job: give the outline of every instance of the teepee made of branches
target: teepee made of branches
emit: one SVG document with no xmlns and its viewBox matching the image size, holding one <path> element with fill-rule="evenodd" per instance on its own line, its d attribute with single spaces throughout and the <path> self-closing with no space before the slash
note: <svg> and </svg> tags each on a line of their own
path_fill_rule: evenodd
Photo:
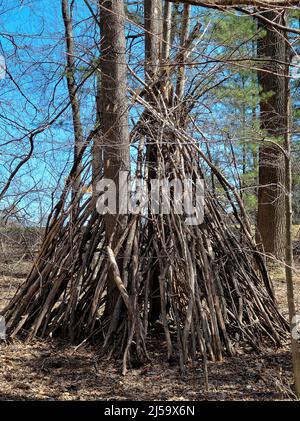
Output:
<svg viewBox="0 0 300 421">
<path fill-rule="evenodd" d="M 150 185 L 151 171 L 148 153 L 150 144 L 155 153 L 155 172 L 158 179 L 173 180 L 192 180 L 194 185 L 205 180 L 204 217 L 200 224 L 187 225 L 186 216 L 171 205 L 168 213 L 143 211 L 127 214 L 125 227 L 120 236 L 117 217 L 114 230 L 107 236 L 105 217 L 97 212 L 97 194 L 92 176 L 92 160 L 89 144 L 96 137 L 102 139 L 98 128 L 91 132 L 76 159 L 60 199 L 50 214 L 41 248 L 24 283 L 2 313 L 6 320 L 7 332 L 11 338 L 18 336 L 28 339 L 60 336 L 77 344 L 91 340 L 98 342 L 101 355 L 122 355 L 124 373 L 134 360 L 142 361 L 148 358 L 148 349 L 158 324 L 162 331 L 156 338 L 166 350 L 166 358 L 178 358 L 182 372 L 189 360 L 202 360 L 206 368 L 206 359 L 221 360 L 226 355 L 233 355 L 240 347 L 249 346 L 256 352 L 266 346 L 280 346 L 287 331 L 287 323 L 278 311 L 271 282 L 262 256 L 252 238 L 251 227 L 240 197 L 235 189 L 202 150 L 199 138 L 191 137 L 187 124 L 196 101 L 184 97 L 178 104 L 174 91 L 167 86 L 171 83 L 171 71 L 186 59 L 181 51 L 170 64 L 143 90 L 138 93 L 128 88 L 134 101 L 145 110 L 131 132 L 132 155 L 135 160 L 132 171 L 146 185 Z M 115 299 L 112 311 L 107 312 L 107 304 L 110 299 L 108 284 L 113 279 Z M 200 29 L 196 25 L 186 44 L 191 45 Z M 74 193 L 74 186 L 79 177 L 85 188 Z M 218 185 L 218 193 L 211 189 L 208 180 L 212 177 Z M 153 301 L 159 302 L 159 311 L 153 321 Z M 93 194 L 87 195 L 91 187 Z"/>
<path fill-rule="evenodd" d="M 258 351 L 266 345 L 280 346 L 288 326 L 278 311 L 271 282 L 263 258 L 252 239 L 248 220 L 239 196 L 224 177 L 207 158 L 198 141 L 176 125 L 176 119 L 159 113 L 140 97 L 140 101 L 147 107 L 147 113 L 132 133 L 132 142 L 137 146 L 136 173 L 147 183 L 147 157 L 145 151 L 145 137 L 156 146 L 159 177 L 167 179 L 190 177 L 196 183 L 204 178 L 203 167 L 209 168 L 224 193 L 213 194 L 206 185 L 204 219 L 201 224 L 187 225 L 185 216 L 178 214 L 172 206 L 169 214 L 147 214 L 140 212 L 128 216 L 127 226 L 117 244 L 112 248 L 113 236 L 108 241 L 105 231 L 104 217 L 96 211 L 97 196 L 79 192 L 75 201 L 72 195 L 72 176 L 77 170 L 75 163 L 60 201 L 51 213 L 40 251 L 25 282 L 2 313 L 6 320 L 8 333 L 12 339 L 17 335 L 30 339 L 36 336 L 42 338 L 61 336 L 76 343 L 93 339 L 99 341 L 102 354 L 115 353 L 124 357 L 124 371 L 133 358 L 140 360 L 147 358 L 147 346 L 152 337 L 153 325 L 150 321 L 151 301 L 156 294 L 160 301 L 160 321 L 164 334 L 160 336 L 161 344 L 167 343 L 167 357 L 179 356 L 182 370 L 189 358 L 221 360 L 224 355 L 233 355 L 239 347 L 247 345 Z M 105 315 L 107 280 L 109 270 L 113 275 L 118 297 L 113 314 Z M 83 167 L 81 176 L 83 181 L 90 179 L 91 165 L 88 159 Z M 153 276 L 158 276 L 159 291 L 153 291 Z"/>
</svg>

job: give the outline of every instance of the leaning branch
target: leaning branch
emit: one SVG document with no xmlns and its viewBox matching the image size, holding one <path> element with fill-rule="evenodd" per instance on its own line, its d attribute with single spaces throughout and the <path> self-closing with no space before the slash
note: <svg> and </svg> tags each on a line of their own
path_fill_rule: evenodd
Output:
<svg viewBox="0 0 300 421">
<path fill-rule="evenodd" d="M 221 7 L 240 6 L 244 6 L 267 7 L 284 7 L 299 6 L 299 0 L 203 0 L 168 0 L 176 3 L 183 3 L 197 6 L 210 7 Z"/>
</svg>

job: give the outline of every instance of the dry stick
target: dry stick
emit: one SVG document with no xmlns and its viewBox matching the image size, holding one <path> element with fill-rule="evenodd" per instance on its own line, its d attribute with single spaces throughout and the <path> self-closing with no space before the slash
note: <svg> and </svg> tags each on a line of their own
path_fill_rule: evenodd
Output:
<svg viewBox="0 0 300 421">
<path fill-rule="evenodd" d="M 128 310 L 131 315 L 132 312 L 129 296 L 126 287 L 125 287 L 120 275 L 119 269 L 116 261 L 114 253 L 110 246 L 107 246 L 107 250 L 108 256 L 110 262 L 114 280 L 119 291 Z"/>
<path fill-rule="evenodd" d="M 130 330 L 127 343 L 123 357 L 123 370 L 122 372 L 124 376 L 127 371 L 127 364 L 128 356 L 131 344 L 133 339 L 135 328 L 136 320 L 134 316 L 134 312 L 131 306 L 130 299 L 127 291 L 121 278 L 119 268 L 116 261 L 115 256 L 112 249 L 107 245 L 107 250 L 108 256 L 112 270 L 113 278 L 120 293 L 122 297 L 128 311 L 128 320 L 130 324 Z"/>
<path fill-rule="evenodd" d="M 168 359 L 170 359 L 172 355 L 172 343 L 169 329 L 168 325 L 166 309 L 165 294 L 165 283 L 166 279 L 165 279 L 169 269 L 168 265 L 164 265 L 161 258 L 159 258 L 160 268 L 161 269 L 161 273 L 159 276 L 160 299 L 161 301 L 161 316 L 165 334 L 167 343 L 168 353 Z M 159 249 L 155 240 L 153 240 L 153 243 L 156 250 L 156 255 L 159 257 L 160 255 Z"/>
<path fill-rule="evenodd" d="M 127 288 L 128 282 L 128 277 L 129 277 L 127 265 L 129 265 L 134 239 L 134 235 L 135 237 L 137 222 L 136 224 L 136 220 L 131 227 L 127 240 L 125 248 L 125 253 L 123 261 L 123 267 L 122 276 L 124 287 Z M 117 329 L 121 312 L 122 304 L 122 297 L 120 296 L 116 303 L 116 304 L 106 336 L 103 348 L 105 350 L 114 331 Z"/>
<path fill-rule="evenodd" d="M 15 321 L 18 322 L 18 315 L 22 313 L 27 305 L 27 303 L 31 301 L 30 297 L 34 294 L 38 287 L 42 281 L 44 277 L 46 279 L 47 274 L 52 270 L 49 264 L 44 266 L 43 260 L 41 260 L 42 265 L 43 265 L 45 270 L 41 270 L 36 272 L 37 273 L 32 272 L 24 286 L 20 291 L 15 297 L 11 304 L 17 300 L 24 295 L 23 304 L 18 306 L 18 312 L 14 316 Z M 46 238 L 48 237 L 48 243 L 53 240 L 60 227 L 59 228 L 59 223 L 63 220 L 58 220 L 54 225 L 52 230 Z M 46 249 L 47 241 L 44 241 L 40 255 L 41 255 L 42 251 Z M 35 275 L 38 276 L 35 282 L 33 282 Z M 15 330 L 14 334 L 18 333 Z M 20 323 L 18 327 L 20 329 Z M 26 293 L 27 289 L 29 291 Z M 37 266 L 35 263 L 35 267 Z M 27 300 L 26 295 L 28 298 Z M 39 260 L 36 261 L 39 262 Z M 45 252 L 47 255 L 46 251 Z"/>
<path fill-rule="evenodd" d="M 63 321 L 63 328 L 66 332 L 67 327 L 69 330 L 71 339 L 74 341 L 74 333 L 73 328 L 75 324 L 75 311 L 82 286 L 84 272 L 88 266 L 89 268 L 88 261 L 90 253 L 86 253 L 84 257 L 80 263 L 81 268 L 76 277 L 76 270 L 74 264 L 71 271 L 70 278 L 70 284 L 71 282 L 69 295 L 70 295 L 69 301 L 66 309 Z M 89 223 L 86 230 L 88 233 L 92 228 L 95 225 L 94 233 L 91 240 L 92 244 L 92 249 L 94 250 L 96 245 L 99 241 L 99 237 L 102 233 L 99 227 L 101 224 L 101 219 L 94 214 L 90 219 Z M 72 243 L 79 243 L 78 248 L 80 251 L 81 247 L 79 240 L 76 240 L 76 236 L 74 234 L 73 239 L 70 235 L 71 245 L 70 243 L 71 250 L 75 252 L 75 256 L 72 257 L 72 261 L 78 263 L 78 261 L 81 257 L 80 253 L 76 259 L 76 251 L 72 245 Z M 82 241 L 84 244 L 86 241 L 86 236 L 83 236 Z M 75 217 L 73 209 L 71 212 L 72 217 Z"/>
</svg>

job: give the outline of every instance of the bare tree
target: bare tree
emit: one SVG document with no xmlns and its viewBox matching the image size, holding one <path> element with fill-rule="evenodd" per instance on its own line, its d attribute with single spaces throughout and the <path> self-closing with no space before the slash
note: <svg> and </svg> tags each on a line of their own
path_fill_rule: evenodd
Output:
<svg viewBox="0 0 300 421">
<path fill-rule="evenodd" d="M 158 78 L 160 71 L 163 30 L 162 5 L 162 0 L 144 0 L 144 16 L 145 38 L 145 81 L 150 86 L 152 81 Z M 159 272 L 158 257 L 154 258 L 150 276 L 151 282 L 151 302 L 150 319 L 152 323 L 159 318 L 161 305 L 159 282 Z M 158 163 L 157 158 L 158 150 L 156 145 L 149 141 L 147 148 L 148 187 L 151 191 L 151 180 L 157 178 L 157 167 Z M 157 93 L 154 89 L 149 89 L 147 95 L 147 100 L 156 108 Z M 155 230 L 153 221 L 150 221 L 148 232 L 149 238 L 153 237 Z M 151 205 L 149 208 L 149 214 L 151 218 Z M 148 139 L 146 134 L 146 139 Z"/>
<path fill-rule="evenodd" d="M 80 107 L 78 95 L 78 88 L 75 77 L 76 73 L 75 52 L 73 28 L 73 24 L 72 22 L 73 16 L 74 0 L 71 0 L 71 4 L 69 6 L 69 0 L 62 0 L 62 13 L 65 29 L 66 55 L 67 66 L 66 67 L 66 76 L 70 101 L 71 102 L 73 123 L 75 144 L 74 145 L 74 161 L 77 160 L 83 141 L 83 132 L 80 113 Z M 74 176 L 74 181 L 72 181 L 73 187 L 73 195 L 76 196 L 81 187 L 81 180 L 80 176 L 81 170 L 81 164 L 79 163 L 77 167 L 77 171 Z"/>
<path fill-rule="evenodd" d="M 129 171 L 130 167 L 129 158 L 129 140 L 128 117 L 127 84 L 126 45 L 124 24 L 125 20 L 124 7 L 123 0 L 99 0 L 100 14 L 101 48 L 100 73 L 101 71 L 100 91 L 100 114 L 99 119 L 102 141 L 105 145 L 104 152 L 104 177 L 114 181 L 119 192 L 119 171 Z M 112 241 L 112 248 L 116 245 L 126 226 L 127 217 L 119 215 L 118 209 L 116 209 L 116 214 L 107 214 L 105 218 L 105 226 L 107 239 Z M 118 296 L 115 284 L 111 274 L 109 277 L 107 290 L 108 300 L 106 308 L 107 314 L 112 314 Z M 117 204 L 119 201 L 119 196 L 117 192 Z"/>
<path fill-rule="evenodd" d="M 259 151 L 259 179 L 257 225 L 258 240 L 261 240 L 265 252 L 270 253 L 283 261 L 285 245 L 285 216 L 284 185 L 285 181 L 284 158 L 282 153 L 276 145 L 268 144 L 261 144 Z M 286 95 L 285 73 L 286 45 L 284 33 L 276 29 L 259 18 L 259 28 L 265 33 L 258 41 L 258 57 L 265 61 L 264 68 L 272 73 L 267 73 L 263 71 L 258 73 L 258 78 L 261 88 L 260 111 L 260 125 L 264 136 L 268 136 L 279 143 L 283 140 L 286 127 L 286 105 L 285 101 Z M 285 24 L 284 12 L 280 10 L 261 12 L 264 17 L 281 25 Z"/>
<path fill-rule="evenodd" d="M 163 16 L 163 33 L 162 54 L 162 61 L 166 61 L 169 57 L 171 46 L 171 40 L 172 18 L 172 3 L 167 0 L 164 1 Z"/>
<path fill-rule="evenodd" d="M 180 33 L 181 37 L 181 47 L 184 48 L 184 44 L 185 45 L 188 38 L 189 32 L 190 7 L 190 5 L 185 4 L 183 10 L 182 25 Z M 185 81 L 185 66 L 183 65 L 179 65 L 179 67 L 176 88 L 176 94 L 179 101 L 182 99 L 184 93 Z"/>
</svg>

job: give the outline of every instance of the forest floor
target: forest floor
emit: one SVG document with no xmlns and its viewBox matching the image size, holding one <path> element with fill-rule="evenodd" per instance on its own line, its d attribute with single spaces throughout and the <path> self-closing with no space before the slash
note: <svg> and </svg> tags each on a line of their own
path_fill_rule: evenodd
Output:
<svg viewBox="0 0 300 421">
<path fill-rule="evenodd" d="M 264 354 L 246 353 L 225 359 L 222 363 L 209 363 L 208 369 L 209 377 L 209 389 L 205 390 L 202 367 L 188 368 L 186 375 L 182 378 L 177 366 L 172 366 L 167 362 L 165 349 L 160 349 L 154 341 L 149 352 L 152 361 L 139 368 L 131 369 L 125 377 L 121 373 L 122 361 L 99 361 L 97 347 L 90 345 L 78 348 L 58 340 L 36 341 L 29 344 L 16 340 L 10 344 L 0 343 L 0 400 L 175 400 L 294 400 L 291 359 L 288 342 L 282 349 L 266 349 Z M 25 278 L 31 259 L 39 239 L 38 233 L 33 230 L 29 233 L 5 230 L 0 228 L 0 311 L 14 293 L 16 289 Z M 282 270 L 275 270 L 273 274 L 274 286 L 281 311 L 287 317 L 286 287 Z M 299 291 L 300 275 L 296 275 L 296 282 Z"/>
</svg>

